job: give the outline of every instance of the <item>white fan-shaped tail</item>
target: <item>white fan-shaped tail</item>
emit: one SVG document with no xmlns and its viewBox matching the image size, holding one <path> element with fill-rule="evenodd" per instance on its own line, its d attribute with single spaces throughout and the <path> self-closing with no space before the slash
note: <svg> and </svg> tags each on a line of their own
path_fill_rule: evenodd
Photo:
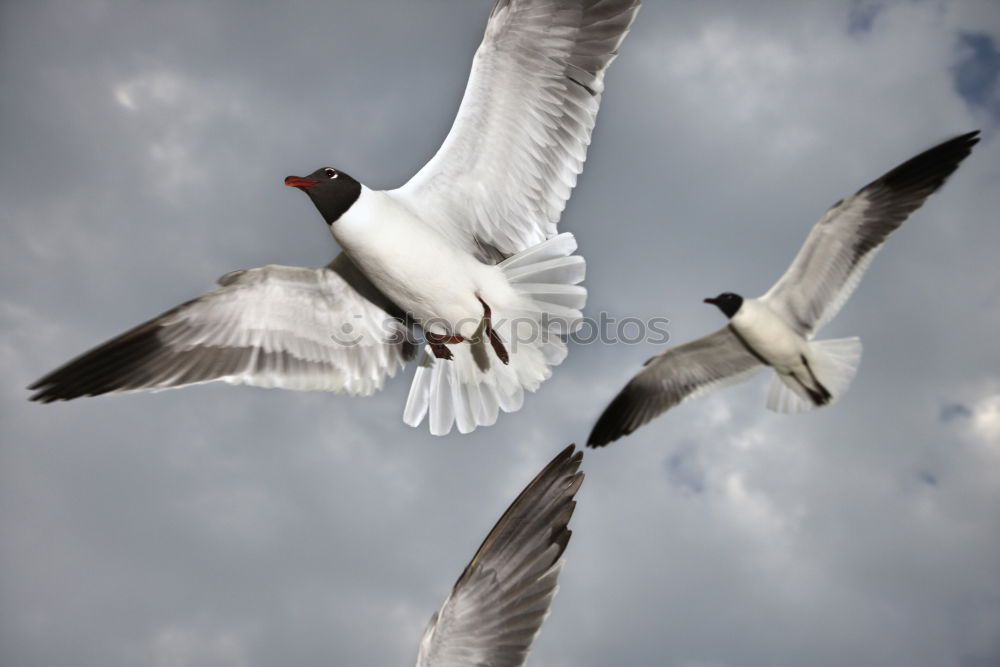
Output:
<svg viewBox="0 0 1000 667">
<path fill-rule="evenodd" d="M 509 365 L 501 363 L 487 342 L 465 343 L 449 346 L 454 358 L 450 360 L 436 359 L 427 349 L 417 368 L 404 412 L 404 422 L 416 428 L 427 416 L 432 435 L 446 435 L 455 425 L 462 434 L 495 423 L 500 410 L 513 413 L 521 408 L 525 390 L 533 392 L 551 375 L 551 368 L 561 363 L 567 355 L 566 337 L 580 327 L 587 291 L 579 283 L 585 278 L 585 259 L 573 254 L 577 247 L 573 234 L 563 233 L 515 255 L 498 265 L 513 290 L 515 298 L 507 304 L 492 304 L 492 325 L 509 353 Z M 476 358 L 488 360 L 488 368 L 482 369 Z"/>
<path fill-rule="evenodd" d="M 862 354 L 862 343 L 858 337 L 814 341 L 810 343 L 810 358 L 813 369 L 817 377 L 833 396 L 831 403 L 836 402 L 846 391 L 855 376 Z"/>
<path fill-rule="evenodd" d="M 835 403 L 846 391 L 856 373 L 862 352 L 862 345 L 860 339 L 856 337 L 815 341 L 809 344 L 809 359 L 812 370 L 819 382 L 828 390 L 832 397 L 827 406 Z M 775 373 L 770 383 L 767 400 L 767 408 L 780 413 L 796 413 L 806 411 L 816 407 L 805 391 L 791 378 Z"/>
<path fill-rule="evenodd" d="M 768 409 L 779 413 L 792 414 L 807 411 L 815 407 L 801 388 L 791 380 L 776 372 L 772 376 L 769 386 L 766 405 Z"/>
</svg>

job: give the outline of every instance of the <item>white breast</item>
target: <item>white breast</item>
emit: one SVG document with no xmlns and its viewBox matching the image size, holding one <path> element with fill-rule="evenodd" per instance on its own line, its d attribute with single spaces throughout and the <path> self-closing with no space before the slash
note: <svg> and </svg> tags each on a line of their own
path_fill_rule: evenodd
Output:
<svg viewBox="0 0 1000 667">
<path fill-rule="evenodd" d="M 463 251 L 422 221 L 420 217 L 385 191 L 373 191 L 363 186 L 358 201 L 330 228 L 334 237 L 370 280 L 394 302 L 413 316 L 424 328 L 437 333 L 458 333 L 469 335 L 474 332 L 484 312 L 476 296 L 489 290 L 499 272 L 495 267 L 485 265 Z"/>
<path fill-rule="evenodd" d="M 808 342 L 798 334 L 764 303 L 756 299 L 744 299 L 742 306 L 729 323 L 756 353 L 771 365 L 780 370 L 801 364 L 800 357 Z"/>
</svg>

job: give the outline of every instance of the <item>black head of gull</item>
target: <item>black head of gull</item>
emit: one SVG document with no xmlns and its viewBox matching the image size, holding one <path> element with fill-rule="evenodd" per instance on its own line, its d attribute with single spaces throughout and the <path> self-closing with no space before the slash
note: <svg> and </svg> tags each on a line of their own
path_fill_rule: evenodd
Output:
<svg viewBox="0 0 1000 667">
<path fill-rule="evenodd" d="M 737 294 L 729 292 L 725 292 L 713 298 L 705 298 L 704 303 L 712 304 L 718 307 L 728 318 L 732 318 L 740 309 L 743 303 L 743 297 Z"/>
<path fill-rule="evenodd" d="M 361 184 L 346 173 L 330 167 L 318 169 L 306 177 L 289 176 L 283 181 L 286 186 L 297 188 L 308 194 L 328 225 L 333 224 L 357 201 L 361 193 Z"/>
</svg>

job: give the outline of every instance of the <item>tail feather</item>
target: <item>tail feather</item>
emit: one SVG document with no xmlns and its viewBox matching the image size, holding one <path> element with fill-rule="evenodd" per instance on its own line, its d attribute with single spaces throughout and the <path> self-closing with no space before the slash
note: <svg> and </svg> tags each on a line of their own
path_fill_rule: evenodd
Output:
<svg viewBox="0 0 1000 667">
<path fill-rule="evenodd" d="M 429 409 L 429 401 L 433 358 L 427 349 L 425 349 L 418 362 L 414 379 L 411 384 L 406 404 L 404 408 L 403 421 L 408 424 L 418 424 Z"/>
<path fill-rule="evenodd" d="M 782 413 L 798 413 L 823 405 L 830 405 L 836 402 L 846 391 L 856 373 L 862 351 L 862 344 L 858 337 L 812 341 L 809 348 L 809 363 L 813 373 L 821 386 L 811 391 L 799 385 L 794 379 L 775 373 L 770 383 L 767 400 L 767 408 Z"/>
<path fill-rule="evenodd" d="M 527 266 L 532 266 L 550 259 L 571 256 L 577 249 L 575 238 L 571 233 L 564 233 L 531 247 L 504 260 L 500 265 L 507 272 Z"/>
<path fill-rule="evenodd" d="M 445 373 L 435 372 L 432 376 L 432 382 L 430 392 L 432 407 L 430 411 L 430 428 L 432 432 L 438 432 L 444 429 L 450 429 L 454 420 L 449 379 Z"/>
<path fill-rule="evenodd" d="M 525 282 L 519 282 L 518 289 L 523 292 L 531 294 L 536 300 L 546 303 L 576 309 L 582 309 L 585 304 L 587 295 L 586 289 L 579 285 L 572 284 L 531 283 Z"/>
<path fill-rule="evenodd" d="M 813 405 L 801 388 L 785 379 L 781 374 L 774 372 L 770 381 L 766 404 L 767 408 L 778 413 L 793 414 L 809 410 Z"/>
<path fill-rule="evenodd" d="M 832 395 L 831 403 L 837 400 L 848 388 L 856 373 L 862 354 L 862 345 L 860 339 L 856 337 L 848 338 L 814 341 L 810 345 L 813 370 L 822 383 Z"/>
<path fill-rule="evenodd" d="M 558 257 L 545 260 L 537 264 L 510 268 L 500 265 L 511 282 L 523 283 L 530 280 L 541 283 L 554 283 L 558 284 L 565 283 L 576 284 L 584 279 L 585 266 L 581 257 L 580 256 Z"/>
<path fill-rule="evenodd" d="M 448 361 L 435 358 L 426 350 L 416 371 L 404 413 L 404 423 L 417 427 L 427 416 L 432 435 L 445 435 L 455 426 L 462 434 L 496 422 L 499 411 L 516 412 L 523 404 L 525 390 L 534 392 L 551 374 L 551 368 L 564 360 L 568 352 L 564 337 L 579 328 L 586 296 L 586 289 L 577 284 L 585 277 L 585 260 L 573 254 L 577 246 L 572 234 L 565 233 L 509 258 L 498 265 L 511 286 L 516 297 L 513 303 L 500 307 L 493 303 L 493 326 L 506 345 L 510 358 L 507 366 L 494 360 L 486 370 L 477 362 L 473 345 L 466 343 L 450 346 L 454 358 Z"/>
</svg>

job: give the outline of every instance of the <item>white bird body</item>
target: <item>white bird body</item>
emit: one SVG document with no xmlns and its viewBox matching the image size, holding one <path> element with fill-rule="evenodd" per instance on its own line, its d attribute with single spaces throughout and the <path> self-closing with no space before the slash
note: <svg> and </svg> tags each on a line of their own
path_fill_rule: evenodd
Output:
<svg viewBox="0 0 1000 667">
<path fill-rule="evenodd" d="M 744 297 L 741 307 L 730 320 L 730 325 L 752 354 L 774 369 L 776 378 L 805 399 L 811 393 L 821 395 L 829 392 L 817 375 L 816 368 L 826 368 L 821 346 L 814 346 L 764 300 Z M 804 403 L 793 407 L 800 409 L 806 407 Z"/>
<path fill-rule="evenodd" d="M 390 299 L 413 317 L 423 330 L 442 335 L 457 334 L 469 339 L 473 337 L 485 313 L 479 298 L 499 309 L 515 303 L 516 296 L 497 266 L 484 264 L 444 236 L 434 227 L 426 223 L 397 195 L 391 192 L 373 190 L 363 186 L 358 200 L 330 229 L 335 239 L 376 286 Z"/>
</svg>

